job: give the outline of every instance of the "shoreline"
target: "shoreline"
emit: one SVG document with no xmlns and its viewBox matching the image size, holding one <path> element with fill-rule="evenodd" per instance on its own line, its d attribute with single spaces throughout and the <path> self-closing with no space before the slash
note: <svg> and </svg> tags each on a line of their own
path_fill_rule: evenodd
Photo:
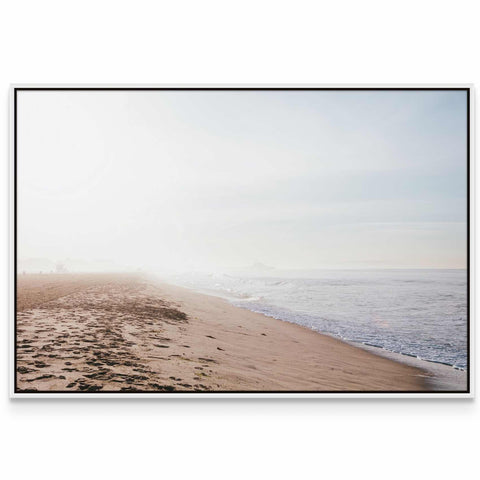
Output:
<svg viewBox="0 0 480 480">
<path fill-rule="evenodd" d="M 428 380 L 432 376 L 426 370 L 385 357 L 299 325 L 279 320 L 232 305 L 227 300 L 163 282 L 156 277 L 124 274 L 55 274 L 17 276 L 19 304 L 26 305 L 17 314 L 17 376 L 19 391 L 57 392 L 74 391 L 132 392 L 136 391 L 181 392 L 353 392 L 435 392 Z"/>
<path fill-rule="evenodd" d="M 324 336 L 337 340 L 353 347 L 367 351 L 375 355 L 392 360 L 396 362 L 423 370 L 428 374 L 425 377 L 425 381 L 431 391 L 466 391 L 468 379 L 468 370 L 459 368 L 449 364 L 428 360 L 402 353 L 389 350 L 379 346 L 371 345 L 361 342 L 357 342 L 343 338 L 330 333 L 317 330 L 296 323 L 289 320 L 275 317 L 262 313 L 251 310 L 246 306 L 241 306 L 233 301 L 238 300 L 234 297 L 230 297 L 214 290 L 198 289 L 175 284 L 171 284 L 158 278 L 157 281 L 194 292 L 203 295 L 221 299 L 227 302 L 234 307 L 238 308 L 262 315 L 270 319 L 298 326 L 318 334 Z"/>
</svg>

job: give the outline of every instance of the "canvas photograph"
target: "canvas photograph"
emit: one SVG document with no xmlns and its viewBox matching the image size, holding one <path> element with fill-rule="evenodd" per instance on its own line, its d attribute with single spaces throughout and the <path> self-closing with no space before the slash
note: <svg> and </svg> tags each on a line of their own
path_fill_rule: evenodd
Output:
<svg viewBox="0 0 480 480">
<path fill-rule="evenodd" d="M 462 395 L 471 393 L 470 243 L 471 87 L 281 87 L 12 86 L 11 93 L 11 180 L 12 238 L 11 379 L 13 396 L 183 396 L 268 394 L 273 395 Z"/>
</svg>

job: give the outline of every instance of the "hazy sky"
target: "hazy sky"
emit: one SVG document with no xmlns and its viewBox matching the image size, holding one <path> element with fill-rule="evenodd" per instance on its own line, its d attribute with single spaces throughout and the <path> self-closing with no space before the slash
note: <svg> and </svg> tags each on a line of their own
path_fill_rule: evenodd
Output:
<svg viewBox="0 0 480 480">
<path fill-rule="evenodd" d="M 18 245 L 20 258 L 79 259 L 105 259 L 124 265 L 155 269 L 172 268 L 189 269 L 240 266 L 261 262 L 281 268 L 382 267 L 466 267 L 466 92 L 457 91 L 274 91 L 22 92 L 18 99 Z"/>
</svg>

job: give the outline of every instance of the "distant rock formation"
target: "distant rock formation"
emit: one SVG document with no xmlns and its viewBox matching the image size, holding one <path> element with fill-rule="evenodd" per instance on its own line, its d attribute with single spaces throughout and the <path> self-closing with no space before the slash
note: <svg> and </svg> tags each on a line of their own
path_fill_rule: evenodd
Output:
<svg viewBox="0 0 480 480">
<path fill-rule="evenodd" d="M 58 273 L 67 273 L 68 270 L 67 269 L 64 263 L 60 262 L 57 262 L 55 269 L 55 272 Z"/>
</svg>

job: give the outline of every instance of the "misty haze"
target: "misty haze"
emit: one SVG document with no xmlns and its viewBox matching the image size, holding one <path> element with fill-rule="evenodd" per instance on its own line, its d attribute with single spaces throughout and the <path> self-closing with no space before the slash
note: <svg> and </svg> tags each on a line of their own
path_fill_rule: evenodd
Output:
<svg viewBox="0 0 480 480">
<path fill-rule="evenodd" d="M 464 91 L 359 91 L 209 91 L 105 92 L 101 91 L 21 92 L 18 101 L 19 150 L 18 155 L 18 252 L 21 262 L 37 258 L 45 262 L 70 261 L 74 270 L 139 268 L 181 270 L 244 267 L 260 262 L 280 268 L 375 267 L 466 268 L 466 95 Z"/>
</svg>

